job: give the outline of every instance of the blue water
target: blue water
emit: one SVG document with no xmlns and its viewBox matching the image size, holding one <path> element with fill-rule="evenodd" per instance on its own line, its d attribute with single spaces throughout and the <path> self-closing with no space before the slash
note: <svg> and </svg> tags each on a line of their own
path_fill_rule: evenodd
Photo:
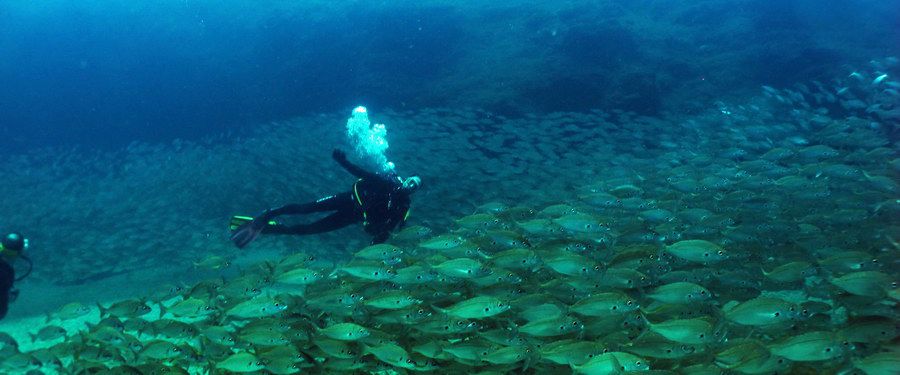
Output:
<svg viewBox="0 0 900 375">
<path fill-rule="evenodd" d="M 458 373 L 486 370 L 544 373 L 599 372 L 613 363 L 659 370 L 802 373 L 872 371 L 896 342 L 900 171 L 900 4 L 896 1 L 649 1 L 295 1 L 139 1 L 0 1 L 0 233 L 23 232 L 34 271 L 14 285 L 21 292 L 0 324 L 0 373 L 72 373 L 72 369 L 140 365 L 145 373 L 160 373 L 159 340 L 186 340 L 166 363 L 199 374 L 231 357 L 232 351 L 204 338 L 212 327 L 237 333 L 233 349 L 282 360 L 240 362 L 269 369 L 298 364 L 298 355 L 260 349 L 270 343 L 305 351 L 300 368 L 328 371 L 398 367 Z M 254 216 L 267 209 L 356 191 L 357 174 L 332 160 L 336 148 L 363 168 L 421 177 L 404 229 L 391 234 L 389 251 L 367 248 L 372 238 L 359 223 L 326 233 L 284 236 L 266 233 L 240 250 L 231 240 L 233 215 Z M 316 340 L 344 337 L 328 328 L 341 321 L 375 329 L 379 334 L 359 343 L 361 361 L 335 361 Z M 441 348 L 485 342 L 480 359 L 418 353 L 405 362 L 366 353 L 386 337 L 407 351 L 430 342 Z M 567 363 L 551 359 L 551 345 L 567 338 L 602 344 Z M 495 316 L 450 307 L 476 297 L 490 296 L 509 308 Z M 248 328 L 275 319 L 286 341 L 251 342 Z M 731 347 L 766 354 L 766 372 L 755 355 L 734 367 L 718 356 Z M 402 319 L 382 296 L 392 293 L 416 302 Z M 602 294 L 625 304 L 614 314 L 584 302 Z M 330 212 L 275 217 L 285 225 L 308 224 Z M 691 318 L 696 335 L 675 333 L 680 318 Z M 786 344 L 803 333 L 818 339 L 794 348 Z M 707 289 L 686 288 L 661 289 L 687 280 Z M 17 276 L 25 274 L 29 261 L 12 260 Z M 625 352 L 648 358 L 619 360 Z M 376 219 L 355 211 L 357 221 Z M 818 353 L 804 346 L 825 345 Z"/>
<path fill-rule="evenodd" d="M 4 151 L 15 152 L 51 145 L 115 149 L 133 141 L 166 142 L 176 138 L 195 138 L 310 113 L 344 111 L 360 103 L 373 107 L 408 108 L 470 106 L 508 114 L 615 107 L 646 114 L 699 110 L 715 101 L 758 90 L 759 85 L 785 86 L 795 82 L 831 78 L 851 64 L 862 64 L 870 58 L 896 54 L 900 37 L 900 7 L 894 1 L 578 1 L 562 3 L 535 1 L 465 2 L 392 2 L 346 1 L 306 5 L 297 2 L 217 1 L 52 1 L 4 1 L 0 6 L 0 130 Z"/>
</svg>

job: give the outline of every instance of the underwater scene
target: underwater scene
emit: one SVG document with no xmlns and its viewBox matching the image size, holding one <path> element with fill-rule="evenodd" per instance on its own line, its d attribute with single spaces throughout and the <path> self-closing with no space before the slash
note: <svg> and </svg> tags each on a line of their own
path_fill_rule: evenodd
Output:
<svg viewBox="0 0 900 375">
<path fill-rule="evenodd" d="M 0 345 L 0 374 L 688 374 L 900 374 L 900 4 L 894 1 L 606 0 L 389 1 L 13 0 L 0 3 Z"/>
</svg>

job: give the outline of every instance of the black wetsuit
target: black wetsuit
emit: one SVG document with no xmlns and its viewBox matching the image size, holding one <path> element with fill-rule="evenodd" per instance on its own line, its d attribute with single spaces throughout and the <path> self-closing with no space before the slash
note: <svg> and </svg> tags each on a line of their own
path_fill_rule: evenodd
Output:
<svg viewBox="0 0 900 375">
<path fill-rule="evenodd" d="M 13 286 L 15 279 L 15 275 L 13 267 L 4 260 L 0 259 L 0 319 L 2 319 L 6 316 L 8 309 L 8 305 L 10 301 L 10 292 Z"/>
<path fill-rule="evenodd" d="M 279 215 L 302 214 L 329 211 L 335 212 L 313 223 L 288 226 L 282 224 L 266 225 L 262 233 L 283 234 L 308 234 L 328 232 L 356 223 L 362 222 L 367 233 L 373 236 L 373 244 L 381 243 L 387 240 L 392 230 L 405 222 L 410 206 L 410 194 L 402 188 L 402 180 L 395 174 L 380 174 L 367 171 L 351 163 L 342 157 L 335 157 L 336 161 L 349 172 L 359 178 L 350 191 L 323 198 L 311 203 L 286 205 L 269 211 L 262 219 L 269 220 Z"/>
</svg>

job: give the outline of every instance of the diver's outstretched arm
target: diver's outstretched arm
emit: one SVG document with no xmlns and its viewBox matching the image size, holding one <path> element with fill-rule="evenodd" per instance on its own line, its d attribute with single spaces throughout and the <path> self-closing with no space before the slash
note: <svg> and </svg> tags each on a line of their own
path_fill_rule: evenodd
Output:
<svg viewBox="0 0 900 375">
<path fill-rule="evenodd" d="M 348 161 L 345 153 L 341 150 L 335 149 L 332 154 L 333 159 L 339 163 L 342 167 L 350 173 L 359 178 L 373 179 L 378 178 L 377 174 L 367 171 L 360 167 Z"/>
</svg>

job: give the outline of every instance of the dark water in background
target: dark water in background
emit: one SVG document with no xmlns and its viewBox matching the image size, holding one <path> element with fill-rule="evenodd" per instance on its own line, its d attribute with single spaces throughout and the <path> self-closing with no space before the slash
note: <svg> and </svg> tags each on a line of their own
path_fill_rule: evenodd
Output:
<svg viewBox="0 0 900 375">
<path fill-rule="evenodd" d="M 358 104 L 397 108 L 474 106 L 508 114 L 617 107 L 645 114 L 703 109 L 717 100 L 759 90 L 761 84 L 778 86 L 845 73 L 850 65 L 898 53 L 900 6 L 896 1 L 574 1 L 570 2 L 344 1 L 339 2 L 177 1 L 10 1 L 0 2 L 0 133 L 7 153 L 48 145 L 118 148 L 135 140 L 154 142 L 201 136 L 315 112 L 344 111 Z"/>
</svg>

